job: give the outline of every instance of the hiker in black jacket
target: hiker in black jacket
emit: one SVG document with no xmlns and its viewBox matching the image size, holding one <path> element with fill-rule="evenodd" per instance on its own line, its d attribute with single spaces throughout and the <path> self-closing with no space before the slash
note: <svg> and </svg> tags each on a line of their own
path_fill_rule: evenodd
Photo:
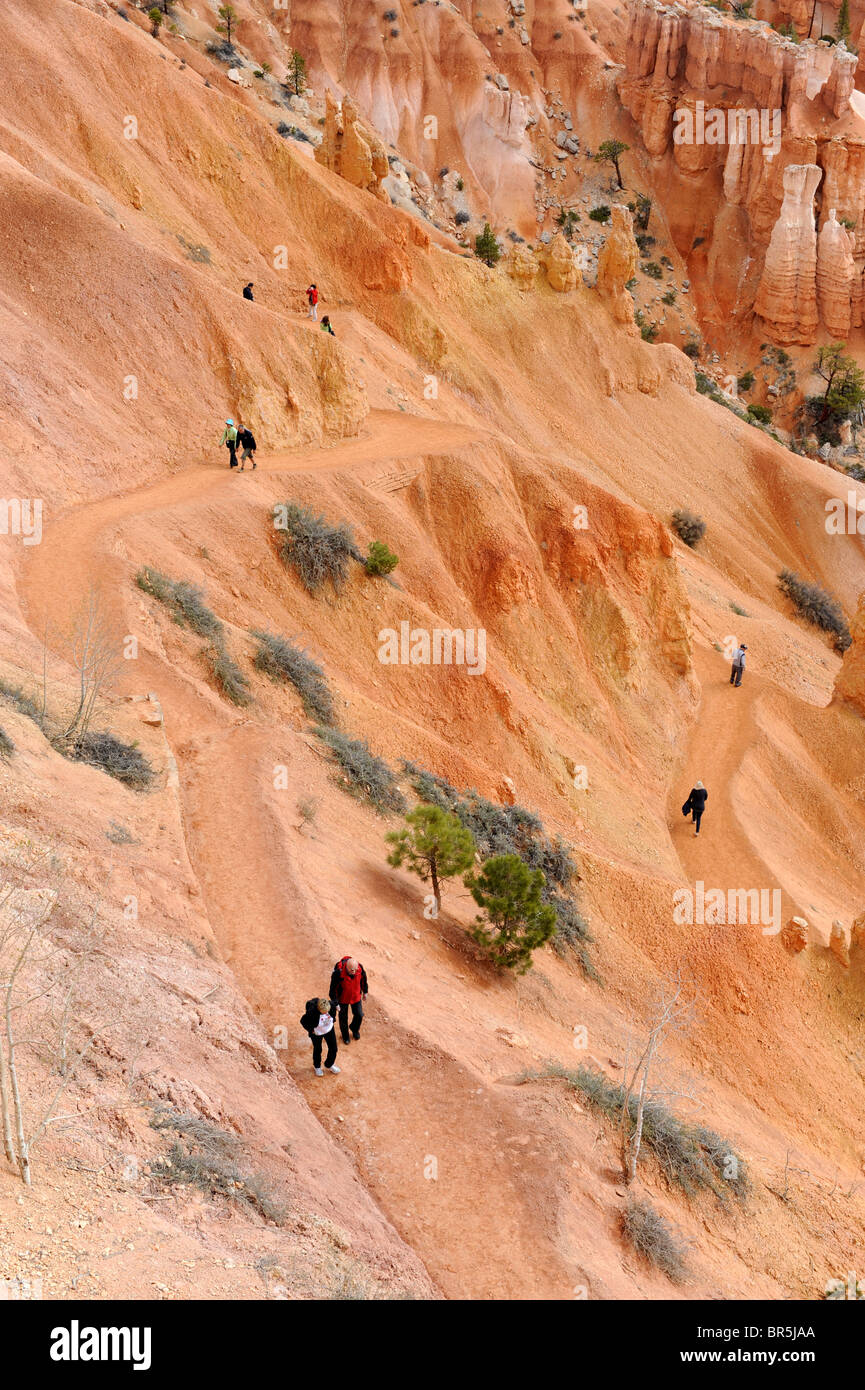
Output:
<svg viewBox="0 0 865 1390">
<path fill-rule="evenodd" d="M 682 807 L 682 813 L 687 817 L 688 811 L 692 812 L 692 820 L 695 825 L 695 835 L 699 835 L 700 824 L 708 796 L 708 792 L 701 781 L 698 781 L 692 789 L 687 800 Z"/>
<path fill-rule="evenodd" d="M 240 464 L 241 471 L 244 471 L 245 462 L 248 458 L 252 458 L 252 466 L 254 470 L 257 466 L 255 460 L 256 441 L 251 431 L 248 427 L 244 426 L 238 430 L 238 443 L 242 449 Z"/>
<path fill-rule="evenodd" d="M 315 1073 L 318 1077 L 324 1075 L 321 1063 L 323 1041 L 327 1044 L 325 1068 L 335 1074 L 339 1074 L 341 1069 L 335 1064 L 338 1048 L 333 1009 L 330 1001 L 322 998 L 314 998 L 307 1001 L 304 1014 L 300 1020 L 301 1026 L 308 1032 L 313 1046 L 313 1060 Z"/>
<path fill-rule="evenodd" d="M 243 287 L 243 297 L 250 301 L 254 301 L 253 290 L 253 282 L 250 282 Z"/>
</svg>

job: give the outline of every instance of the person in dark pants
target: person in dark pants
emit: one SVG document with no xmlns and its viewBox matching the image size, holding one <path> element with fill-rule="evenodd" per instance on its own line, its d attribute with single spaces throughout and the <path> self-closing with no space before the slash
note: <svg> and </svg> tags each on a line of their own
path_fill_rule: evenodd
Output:
<svg viewBox="0 0 865 1390">
<path fill-rule="evenodd" d="M 687 800 L 682 807 L 682 813 L 686 816 L 690 810 L 692 814 L 692 820 L 695 826 L 695 835 L 699 835 L 700 825 L 708 794 L 702 782 L 698 781 L 692 789 Z"/>
<path fill-rule="evenodd" d="M 254 301 L 253 290 L 253 282 L 250 282 L 243 287 L 243 297 L 250 301 Z"/>
<path fill-rule="evenodd" d="M 304 1014 L 300 1021 L 302 1026 L 308 1033 L 312 1041 L 314 1070 L 317 1076 L 322 1076 L 322 1046 L 326 1041 L 327 1049 L 325 1069 L 338 1075 L 341 1069 L 335 1064 L 338 1048 L 331 1002 L 326 999 L 313 999 L 307 1001 Z"/>
<path fill-rule="evenodd" d="M 252 459 L 252 466 L 254 470 L 257 466 L 255 460 L 256 442 L 254 436 L 248 426 L 241 426 L 238 431 L 238 442 L 242 450 L 240 458 L 240 470 L 244 471 L 245 463 L 248 459 Z"/>
<path fill-rule="evenodd" d="M 733 655 L 730 679 L 730 683 L 738 687 L 741 685 L 745 664 L 745 654 L 747 651 L 747 646 L 743 644 L 737 647 Z"/>
<path fill-rule="evenodd" d="M 368 995 L 368 982 L 364 967 L 354 958 L 348 956 L 343 958 L 334 966 L 330 986 L 330 993 L 332 1004 L 338 1011 L 341 1036 L 345 1045 L 350 1045 L 348 1014 L 351 1007 L 351 1034 L 357 1042 L 363 1019 L 363 1001 Z"/>
</svg>

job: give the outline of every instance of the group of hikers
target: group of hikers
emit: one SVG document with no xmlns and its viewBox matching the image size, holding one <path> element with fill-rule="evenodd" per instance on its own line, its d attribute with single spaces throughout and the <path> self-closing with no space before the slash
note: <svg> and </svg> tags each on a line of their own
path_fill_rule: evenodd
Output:
<svg viewBox="0 0 865 1390">
<path fill-rule="evenodd" d="M 358 1042 L 363 1018 L 363 1004 L 368 992 L 368 979 L 363 965 L 355 957 L 345 956 L 333 967 L 328 996 L 308 999 L 300 1023 L 311 1039 L 313 1054 L 313 1065 L 316 1076 L 322 1076 L 325 1070 L 338 1075 L 341 1069 L 336 1063 L 338 1048 L 336 1033 L 337 1019 L 343 1044 L 348 1047 L 352 1040 Z M 326 1047 L 325 1062 L 322 1068 L 322 1047 Z"/>
<path fill-rule="evenodd" d="M 239 467 L 243 472 L 246 460 L 251 459 L 253 469 L 256 468 L 255 458 L 256 442 L 250 429 L 239 424 L 235 425 L 234 419 L 228 418 L 219 445 L 225 445 L 229 451 L 229 469 L 238 468 L 237 450 L 239 446 L 242 450 Z M 319 290 L 313 282 L 306 291 L 309 307 L 309 317 L 318 322 Z M 329 316 L 325 315 L 322 319 L 320 325 L 321 330 L 332 336 L 336 336 Z M 254 282 L 249 282 L 244 285 L 242 292 L 244 299 L 254 302 Z"/>
<path fill-rule="evenodd" d="M 687 816 L 690 812 L 695 829 L 695 836 L 699 835 L 701 821 L 709 794 L 701 781 L 697 781 L 682 808 L 682 815 Z M 743 643 L 737 646 L 733 653 L 730 678 L 730 684 L 736 687 L 741 686 L 746 660 L 747 645 Z"/>
</svg>

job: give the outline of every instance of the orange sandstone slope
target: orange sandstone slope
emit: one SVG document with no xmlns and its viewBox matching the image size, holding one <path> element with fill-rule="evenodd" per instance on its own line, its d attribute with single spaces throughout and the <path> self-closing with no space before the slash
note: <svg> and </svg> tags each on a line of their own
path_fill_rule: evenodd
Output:
<svg viewBox="0 0 865 1390">
<path fill-rule="evenodd" d="M 693 391 L 691 364 L 671 346 L 650 346 L 619 328 L 594 290 L 555 293 L 542 273 L 531 291 L 428 238 L 421 223 L 340 179 L 277 136 L 248 92 L 237 94 L 193 42 L 158 41 L 96 0 L 14 0 L 2 118 L 4 292 L 0 396 L 11 433 L 3 493 L 43 499 L 41 544 L 3 537 L 0 677 L 35 692 L 47 632 L 50 705 L 72 703 L 68 631 L 92 584 L 119 632 L 138 639 L 101 718 L 160 767 L 159 788 L 144 796 L 57 754 L 15 703 L 0 696 L 0 722 L 16 749 L 0 767 L 5 873 L 31 890 L 60 881 L 68 928 L 100 897 L 107 938 L 85 972 L 87 1006 L 76 1026 L 95 1041 L 41 1150 L 32 1193 L 0 1169 L 0 1218 L 9 1273 L 43 1277 L 48 1294 L 234 1297 L 395 1292 L 456 1297 L 726 1297 L 813 1298 L 862 1251 L 862 952 L 845 965 L 827 948 L 834 919 L 848 931 L 862 909 L 864 723 L 853 704 L 831 700 L 840 659 L 777 593 L 776 572 L 788 566 L 834 590 L 851 618 L 865 578 L 861 538 L 826 533 L 825 506 L 839 475 L 789 452 Z M 532 807 L 573 845 L 600 984 L 548 949 L 523 980 L 501 980 L 480 962 L 465 934 L 474 905 L 451 885 L 439 921 L 424 918 L 424 885 L 385 864 L 384 821 L 343 793 L 296 697 L 255 673 L 250 630 L 265 627 L 303 641 L 337 693 L 339 724 L 396 765 L 405 757 L 461 786 Z M 753 1187 L 746 1209 L 685 1197 L 646 1159 L 637 1186 L 693 1241 L 689 1283 L 676 1290 L 623 1246 L 614 1134 L 557 1081 L 514 1085 L 526 1070 L 586 1061 L 616 1080 L 660 981 L 682 966 L 694 976 L 698 1010 L 658 1079 L 682 1097 L 675 1108 L 721 1134 L 748 1160 Z M 342 592 L 312 598 L 275 556 L 272 507 L 292 499 L 350 523 L 362 545 L 381 537 L 401 556 L 393 585 L 354 576 Z M 154 1181 L 154 1160 L 165 1155 L 156 1105 L 230 1131 L 283 1205 L 280 1224 L 259 1204 L 230 1205 Z M 296 1018 L 346 949 L 363 958 L 372 982 L 362 1044 L 341 1055 L 342 1076 L 316 1081 Z M 255 698 L 239 711 L 211 683 L 198 641 L 134 586 L 142 564 L 202 586 Z M 779 890 L 782 915 L 807 918 L 811 942 L 799 955 L 759 927 L 676 922 L 673 893 L 698 881 L 725 890 Z M 486 631 L 486 670 L 382 665 L 378 635 L 403 623 Z M 256 474 L 229 475 L 215 440 L 227 414 L 252 421 L 262 449 Z M 679 505 L 701 513 L 708 531 L 696 553 L 674 540 L 666 523 Z M 338 331 L 335 343 L 302 316 L 302 289 L 316 278 Z M 694 840 L 678 808 L 696 778 L 711 789 L 703 834 Z M 721 650 L 731 635 L 749 644 L 745 685 L 731 692 Z M 50 73 L 63 105 L 59 125 L 40 98 Z M 34 1112 L 50 1079 L 33 1067 L 26 1079 Z M 87 1281 L 73 1285 L 72 1264 L 86 1255 Z"/>
</svg>

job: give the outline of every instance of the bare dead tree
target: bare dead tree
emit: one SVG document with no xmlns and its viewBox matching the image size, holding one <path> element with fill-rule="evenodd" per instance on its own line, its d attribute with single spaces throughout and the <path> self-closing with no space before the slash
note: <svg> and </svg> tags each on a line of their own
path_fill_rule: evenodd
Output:
<svg viewBox="0 0 865 1390">
<path fill-rule="evenodd" d="M 677 1031 L 684 1031 L 692 1022 L 694 1014 L 694 1002 L 690 983 L 680 966 L 672 976 L 663 981 L 652 1009 L 648 1036 L 631 1074 L 627 1058 L 625 1063 L 624 1092 L 620 1125 L 620 1159 L 625 1183 L 630 1184 L 635 1180 L 642 1139 L 645 1105 L 652 1096 L 649 1079 L 653 1066 L 658 1063 L 660 1049 L 665 1036 Z M 636 1110 L 632 1116 L 632 1098 L 636 1091 Z"/>
<path fill-rule="evenodd" d="M 118 635 L 104 614 L 98 590 L 91 586 L 88 597 L 74 622 L 70 640 L 71 659 L 78 676 L 78 701 L 73 714 L 63 733 L 64 740 L 77 743 L 87 735 L 100 696 L 121 667 L 120 645 Z"/>
<path fill-rule="evenodd" d="M 98 918 L 98 906 L 94 907 L 83 936 L 83 944 L 70 961 L 68 948 L 52 938 L 49 927 L 59 899 L 54 890 L 35 912 L 17 901 L 15 888 L 4 891 L 0 900 L 0 1095 L 4 1148 L 7 1161 L 17 1167 L 25 1186 L 32 1183 L 31 1154 L 50 1125 L 57 1121 L 56 1108 L 94 1042 L 94 1035 L 76 1052 L 70 1048 L 74 979 L 92 949 Z M 36 1047 L 37 1041 L 47 1045 L 49 1068 L 57 1073 L 58 1080 L 40 1115 L 28 1126 L 22 1094 L 21 1059 L 26 1049 Z M 23 1030 L 42 1024 L 42 1033 L 32 1038 Z M 51 1007 L 60 999 L 59 1018 Z"/>
</svg>

